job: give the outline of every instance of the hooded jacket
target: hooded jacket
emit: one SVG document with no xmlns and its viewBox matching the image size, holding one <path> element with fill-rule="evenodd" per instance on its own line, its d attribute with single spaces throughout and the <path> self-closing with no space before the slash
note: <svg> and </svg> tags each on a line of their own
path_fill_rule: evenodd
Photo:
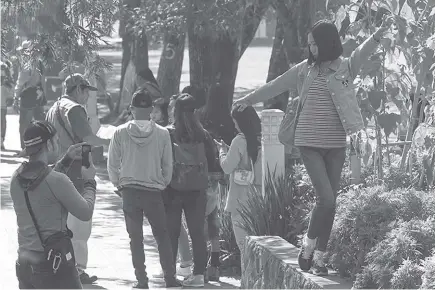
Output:
<svg viewBox="0 0 435 290">
<path fill-rule="evenodd" d="M 85 183 L 85 188 L 83 196 L 78 192 L 71 181 L 64 173 L 73 160 L 65 156 L 61 161 L 56 164 L 54 170 L 41 161 L 24 162 L 14 173 L 11 180 L 10 192 L 17 218 L 18 230 L 19 257 L 28 260 L 38 262 L 43 256 L 43 248 L 30 214 L 26 204 L 24 191 L 28 190 L 29 201 L 35 216 L 43 241 L 56 232 L 66 230 L 68 212 L 83 221 L 89 220 L 92 216 L 95 199 L 95 181 Z"/>
<path fill-rule="evenodd" d="M 164 190 L 170 182 L 172 177 L 172 164 L 173 160 L 171 139 L 168 130 L 152 121 L 138 120 L 133 120 L 117 127 L 109 146 L 108 163 L 108 172 L 111 182 L 117 187 L 136 187 L 145 188 L 149 190 Z"/>
</svg>

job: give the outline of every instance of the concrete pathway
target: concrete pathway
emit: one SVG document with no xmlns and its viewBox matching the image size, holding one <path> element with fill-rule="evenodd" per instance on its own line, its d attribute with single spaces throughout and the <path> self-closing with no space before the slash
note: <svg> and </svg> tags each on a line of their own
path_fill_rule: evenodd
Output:
<svg viewBox="0 0 435 290">
<path fill-rule="evenodd" d="M 129 241 L 125 226 L 120 197 L 113 193 L 114 188 L 108 180 L 107 171 L 103 168 L 99 168 L 97 176 L 97 200 L 93 220 L 93 230 L 89 245 L 89 256 L 88 273 L 100 277 L 95 285 L 83 285 L 88 289 L 129 289 L 135 281 L 129 246 Z M 19 150 L 18 115 L 7 115 L 8 126 L 5 147 L 10 150 L 1 153 L 1 167 L 0 174 L 1 196 L 0 227 L 1 240 L 0 249 L 0 256 L 2 261 L 0 265 L 1 281 L 1 289 L 17 289 L 18 285 L 16 280 L 14 264 L 17 256 L 17 235 L 16 218 L 9 192 L 9 184 L 12 173 L 24 159 L 13 157 Z M 151 288 L 164 288 L 164 279 L 153 279 L 152 274 L 158 273 L 160 268 L 158 252 L 149 224 L 144 224 L 144 240 L 146 248 L 147 268 L 149 274 Z M 208 283 L 205 288 L 217 288 L 227 289 L 236 288 L 241 285 L 238 280 L 222 276 L 221 283 Z"/>
</svg>

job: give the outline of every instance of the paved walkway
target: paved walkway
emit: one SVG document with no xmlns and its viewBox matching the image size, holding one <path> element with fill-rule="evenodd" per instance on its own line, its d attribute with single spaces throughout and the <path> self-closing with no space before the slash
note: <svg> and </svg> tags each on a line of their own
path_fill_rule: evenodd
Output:
<svg viewBox="0 0 435 290">
<path fill-rule="evenodd" d="M 105 169 L 99 168 L 97 176 L 97 200 L 93 220 L 93 230 L 89 245 L 89 256 L 88 273 L 100 277 L 96 285 L 85 285 L 84 287 L 90 289 L 130 289 L 135 280 L 131 260 L 131 255 L 129 247 L 129 241 L 125 226 L 120 197 L 113 193 L 114 188 L 108 180 Z M 0 231 L 2 235 L 0 247 L 0 256 L 2 261 L 0 266 L 1 280 L 1 289 L 18 289 L 14 264 L 17 249 L 16 218 L 9 193 L 9 184 L 12 173 L 23 159 L 13 157 L 19 148 L 18 115 L 8 115 L 8 128 L 5 146 L 11 151 L 1 152 L 1 168 L 0 172 L 1 198 Z M 164 288 L 163 279 L 153 279 L 152 274 L 158 273 L 160 266 L 156 244 L 149 225 L 144 224 L 144 240 L 146 248 L 147 270 L 150 275 L 150 288 Z M 205 288 L 239 288 L 240 282 L 232 278 L 222 277 L 220 283 L 208 283 Z"/>
</svg>

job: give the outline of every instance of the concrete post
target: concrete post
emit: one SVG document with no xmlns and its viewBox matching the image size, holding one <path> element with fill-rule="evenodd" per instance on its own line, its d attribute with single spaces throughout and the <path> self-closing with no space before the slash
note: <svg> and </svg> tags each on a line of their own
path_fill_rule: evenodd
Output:
<svg viewBox="0 0 435 290">
<path fill-rule="evenodd" d="M 278 137 L 279 128 L 282 120 L 284 116 L 284 112 L 280 110 L 276 109 L 270 109 L 261 111 L 262 129 L 262 155 L 263 177 L 263 195 L 264 191 L 265 180 L 268 174 L 268 167 L 271 173 L 275 172 L 275 175 L 278 176 L 285 174 L 285 150 L 284 145 L 279 142 Z"/>
</svg>

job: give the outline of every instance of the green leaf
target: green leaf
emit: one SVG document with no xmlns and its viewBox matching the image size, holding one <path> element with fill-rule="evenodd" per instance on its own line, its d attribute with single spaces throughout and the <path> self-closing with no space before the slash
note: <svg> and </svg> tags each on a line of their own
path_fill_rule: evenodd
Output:
<svg viewBox="0 0 435 290">
<path fill-rule="evenodd" d="M 399 114 L 393 113 L 385 113 L 387 114 L 382 114 L 378 116 L 378 120 L 379 126 L 383 129 L 386 136 L 389 137 L 392 132 L 396 131 L 398 125 L 401 121 L 401 117 Z"/>
<path fill-rule="evenodd" d="M 373 90 L 368 92 L 368 99 L 372 108 L 377 111 L 380 107 L 381 103 L 381 101 L 385 99 L 386 95 L 387 94 L 383 91 L 375 91 Z"/>
</svg>

